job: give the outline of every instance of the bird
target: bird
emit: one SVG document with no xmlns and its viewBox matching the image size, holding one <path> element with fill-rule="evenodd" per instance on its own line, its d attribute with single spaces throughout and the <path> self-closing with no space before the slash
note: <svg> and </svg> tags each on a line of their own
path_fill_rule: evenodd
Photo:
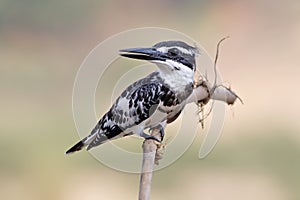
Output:
<svg viewBox="0 0 300 200">
<path fill-rule="evenodd" d="M 198 48 L 181 41 L 169 40 L 171 41 L 163 41 L 156 44 L 151 47 L 141 48 L 131 48 L 119 50 L 120 56 L 127 58 L 147 61 L 156 64 L 158 69 L 147 76 L 135 82 L 126 88 L 116 100 L 108 111 L 98 122 L 89 135 L 82 139 L 68 150 L 65 152 L 68 154 L 79 151 L 86 147 L 86 150 L 89 150 L 108 141 L 134 134 L 146 139 L 151 139 L 161 143 L 164 136 L 164 127 L 168 124 L 176 120 L 186 105 L 188 97 L 192 94 L 194 82 L 194 75 L 196 68 L 196 57 L 199 53 Z M 154 128 L 160 129 L 161 140 L 144 132 Z"/>
</svg>

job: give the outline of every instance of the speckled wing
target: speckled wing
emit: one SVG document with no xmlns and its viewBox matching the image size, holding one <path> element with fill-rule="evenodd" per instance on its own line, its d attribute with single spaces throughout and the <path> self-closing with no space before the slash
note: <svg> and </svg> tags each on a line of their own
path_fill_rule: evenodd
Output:
<svg viewBox="0 0 300 200">
<path fill-rule="evenodd" d="M 92 134 L 95 134 L 93 141 L 90 142 L 87 149 L 89 149 L 93 147 L 103 143 L 107 140 L 112 138 L 116 138 L 132 134 L 125 131 L 132 127 L 138 125 L 151 116 L 156 110 L 159 105 L 170 106 L 174 101 L 175 96 L 173 92 L 158 82 L 150 81 L 148 82 L 137 82 L 127 88 L 116 101 L 112 107 L 100 120 L 92 132 Z"/>
</svg>

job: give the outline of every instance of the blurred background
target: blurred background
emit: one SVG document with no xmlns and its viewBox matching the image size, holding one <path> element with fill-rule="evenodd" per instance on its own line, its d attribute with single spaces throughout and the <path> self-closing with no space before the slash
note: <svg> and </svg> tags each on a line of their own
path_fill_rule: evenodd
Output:
<svg viewBox="0 0 300 200">
<path fill-rule="evenodd" d="M 72 90 L 77 71 L 86 55 L 100 42 L 112 35 L 128 29 L 149 26 L 155 26 L 174 29 L 189 35 L 201 44 L 213 57 L 218 39 L 229 34 L 231 38 L 222 45 L 218 66 L 223 78 L 244 100 L 244 106 L 239 103 L 228 108 L 222 136 L 212 153 L 203 160 L 198 160 L 198 151 L 204 136 L 201 128 L 194 143 L 180 159 L 169 167 L 154 173 L 151 195 L 152 199 L 252 199 L 273 200 L 300 199 L 300 131 L 300 108 L 299 82 L 300 68 L 300 1 L 277 1 L 262 0 L 244 1 L 158 1 L 138 1 L 129 3 L 125 1 L 85 1 L 73 0 L 35 1 L 1 0 L 0 5 L 0 89 L 1 93 L 0 148 L 0 194 L 2 199 L 24 200 L 131 199 L 137 199 L 139 179 L 139 175 L 119 172 L 105 167 L 85 151 L 69 157 L 64 156 L 65 150 L 78 140 L 72 114 Z M 99 115 L 105 111 L 97 111 Z"/>
</svg>

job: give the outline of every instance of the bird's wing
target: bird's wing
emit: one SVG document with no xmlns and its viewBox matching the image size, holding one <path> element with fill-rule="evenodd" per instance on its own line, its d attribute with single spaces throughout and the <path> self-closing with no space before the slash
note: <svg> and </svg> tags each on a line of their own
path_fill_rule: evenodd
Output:
<svg viewBox="0 0 300 200">
<path fill-rule="evenodd" d="M 99 121 L 95 127 L 88 136 L 80 141 L 67 151 L 66 154 L 81 150 L 86 145 L 88 150 L 105 142 L 110 139 L 115 139 L 123 136 L 130 135 L 131 128 L 141 124 L 158 110 L 158 106 L 160 106 L 160 111 L 167 113 L 169 111 L 164 111 L 163 108 L 170 108 L 179 103 L 175 93 L 156 79 L 157 72 L 154 72 L 147 77 L 136 82 L 131 85 L 123 92 L 110 109 Z M 168 117 L 167 122 L 169 123 L 176 119 L 180 113 L 179 111 L 176 115 L 170 115 L 170 120 Z"/>
<path fill-rule="evenodd" d="M 158 106 L 162 101 L 162 99 L 167 99 L 174 93 L 159 83 L 150 82 L 150 83 L 142 85 L 129 90 L 125 90 L 112 107 L 100 120 L 92 132 L 95 136 L 93 140 L 89 144 L 87 150 L 93 147 L 103 143 L 108 139 L 121 137 L 129 133 L 125 132 L 132 127 L 138 125 L 142 122 L 147 119 L 156 111 Z M 121 133 L 125 131 L 122 135 Z"/>
<path fill-rule="evenodd" d="M 130 133 L 123 132 L 137 125 L 138 125 L 151 116 L 157 109 L 159 105 L 166 107 L 172 106 L 175 101 L 175 95 L 173 91 L 166 87 L 159 81 L 157 79 L 157 72 L 154 72 L 147 77 L 136 82 L 129 86 L 120 96 L 116 101 L 108 112 L 101 118 L 95 127 L 88 136 L 80 141 L 67 151 L 67 153 L 72 153 L 72 152 L 81 150 L 83 147 L 88 146 L 87 149 L 88 150 L 95 146 L 99 145 L 105 142 L 110 139 L 114 139 L 130 134 Z"/>
</svg>

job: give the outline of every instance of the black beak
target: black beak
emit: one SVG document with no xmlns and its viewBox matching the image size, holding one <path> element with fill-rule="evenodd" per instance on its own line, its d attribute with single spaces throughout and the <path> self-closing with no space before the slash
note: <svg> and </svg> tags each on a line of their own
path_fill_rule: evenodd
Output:
<svg viewBox="0 0 300 200">
<path fill-rule="evenodd" d="M 165 57 L 164 59 L 163 56 L 161 52 L 155 50 L 157 49 L 154 48 L 132 48 L 128 49 L 124 49 L 120 50 L 120 55 L 125 57 L 142 60 L 154 61 L 156 60 L 165 61 Z"/>
</svg>

